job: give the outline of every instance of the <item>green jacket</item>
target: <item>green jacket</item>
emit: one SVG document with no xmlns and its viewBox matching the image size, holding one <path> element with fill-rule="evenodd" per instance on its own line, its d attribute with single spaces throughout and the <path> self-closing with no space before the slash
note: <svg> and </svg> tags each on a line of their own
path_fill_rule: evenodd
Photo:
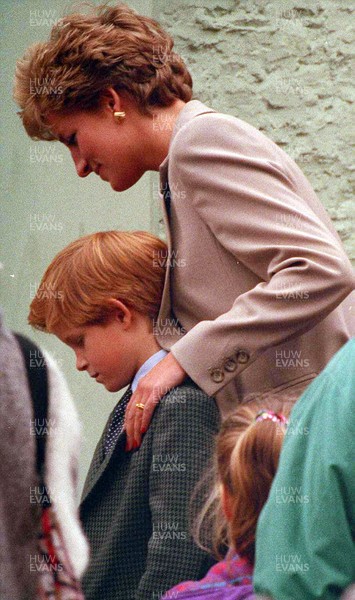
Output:
<svg viewBox="0 0 355 600">
<path fill-rule="evenodd" d="M 276 600 L 332 600 L 340 597 L 342 590 L 355 581 L 355 337 L 339 350 L 324 370 L 310 385 L 292 410 L 290 422 L 281 455 L 278 471 L 273 483 L 269 498 L 259 518 L 256 540 L 256 565 L 254 575 L 255 592 L 267 594 Z"/>
</svg>

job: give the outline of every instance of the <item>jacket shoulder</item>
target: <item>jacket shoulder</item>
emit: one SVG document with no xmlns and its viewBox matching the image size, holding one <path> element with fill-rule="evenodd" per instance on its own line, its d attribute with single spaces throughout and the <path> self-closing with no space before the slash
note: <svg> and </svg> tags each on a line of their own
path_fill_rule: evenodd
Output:
<svg viewBox="0 0 355 600">
<path fill-rule="evenodd" d="M 173 415 L 175 413 L 178 415 L 182 414 L 185 420 L 195 415 L 204 420 L 205 418 L 219 420 L 219 410 L 215 398 L 209 396 L 190 379 L 188 379 L 182 384 L 175 387 L 166 393 L 160 401 L 159 407 L 161 412 Z"/>
</svg>

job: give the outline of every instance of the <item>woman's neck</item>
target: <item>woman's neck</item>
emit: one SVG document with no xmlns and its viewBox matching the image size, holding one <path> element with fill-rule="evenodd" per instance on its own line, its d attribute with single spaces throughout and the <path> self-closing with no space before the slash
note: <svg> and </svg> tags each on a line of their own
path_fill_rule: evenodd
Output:
<svg viewBox="0 0 355 600">
<path fill-rule="evenodd" d="M 175 123 L 181 111 L 184 107 L 186 103 L 181 100 L 177 99 L 173 104 L 167 107 L 157 107 L 154 109 L 153 116 L 142 115 L 141 113 L 136 113 L 136 125 L 139 129 L 142 141 L 141 155 L 145 170 L 151 170 L 158 171 L 161 164 L 167 156 Z"/>
</svg>

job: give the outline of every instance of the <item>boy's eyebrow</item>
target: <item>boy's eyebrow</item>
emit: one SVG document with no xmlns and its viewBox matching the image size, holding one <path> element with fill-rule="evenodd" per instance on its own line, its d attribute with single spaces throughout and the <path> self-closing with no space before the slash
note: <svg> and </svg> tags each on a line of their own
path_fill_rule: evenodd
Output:
<svg viewBox="0 0 355 600">
<path fill-rule="evenodd" d="M 63 342 L 67 344 L 72 344 L 76 343 L 81 334 L 79 332 L 78 334 L 74 334 L 63 337 Z"/>
</svg>

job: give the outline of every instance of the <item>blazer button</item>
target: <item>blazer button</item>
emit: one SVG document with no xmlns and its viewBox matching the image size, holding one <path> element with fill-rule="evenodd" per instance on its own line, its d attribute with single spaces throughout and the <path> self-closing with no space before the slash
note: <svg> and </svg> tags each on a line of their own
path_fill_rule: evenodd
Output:
<svg viewBox="0 0 355 600">
<path fill-rule="evenodd" d="M 219 383 L 223 381 L 224 379 L 224 374 L 222 370 L 220 369 L 213 369 L 210 373 L 210 375 L 212 379 L 215 383 Z"/>
<path fill-rule="evenodd" d="M 235 359 L 232 357 L 231 357 L 227 359 L 226 360 L 224 363 L 224 369 L 228 372 L 233 372 L 235 371 L 237 367 L 237 363 Z"/>
<path fill-rule="evenodd" d="M 236 352 L 236 355 L 238 363 L 243 364 L 247 363 L 248 362 L 250 357 L 248 352 L 243 350 L 240 350 Z"/>
</svg>

